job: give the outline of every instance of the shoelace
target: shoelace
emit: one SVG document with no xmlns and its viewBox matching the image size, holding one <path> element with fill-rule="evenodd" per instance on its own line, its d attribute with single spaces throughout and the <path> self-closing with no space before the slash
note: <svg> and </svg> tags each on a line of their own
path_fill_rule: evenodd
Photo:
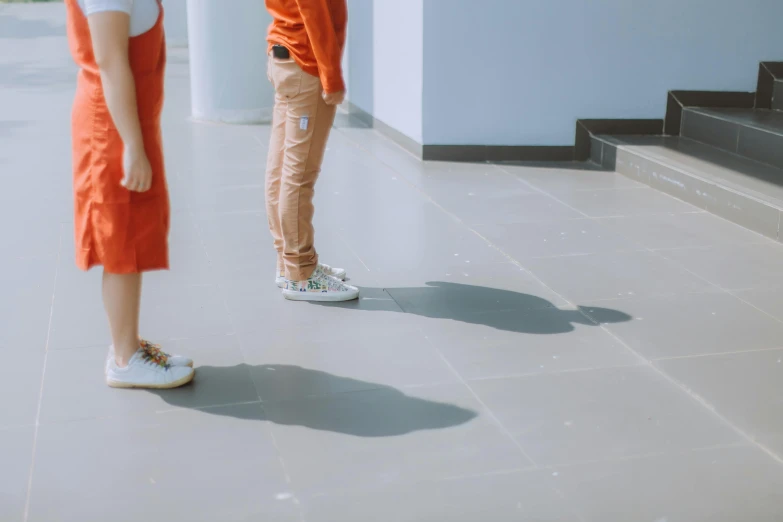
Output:
<svg viewBox="0 0 783 522">
<path fill-rule="evenodd" d="M 144 340 L 140 340 L 140 346 L 143 353 L 143 357 L 145 361 L 150 361 L 158 365 L 167 369 L 170 365 L 168 364 L 169 354 L 163 352 L 160 346 Z"/>
</svg>

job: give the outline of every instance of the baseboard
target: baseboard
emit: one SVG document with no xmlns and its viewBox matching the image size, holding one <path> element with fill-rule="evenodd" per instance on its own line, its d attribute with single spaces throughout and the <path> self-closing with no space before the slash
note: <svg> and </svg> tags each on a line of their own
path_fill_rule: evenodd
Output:
<svg viewBox="0 0 783 522">
<path fill-rule="evenodd" d="M 574 161 L 574 146 L 495 146 L 473 145 L 423 145 L 423 159 L 430 161 L 475 162 L 553 162 Z"/>
<path fill-rule="evenodd" d="M 395 129 L 347 100 L 346 104 L 348 113 L 369 127 L 374 129 L 420 159 L 423 159 L 423 146 L 415 140 Z"/>
<path fill-rule="evenodd" d="M 664 127 L 664 134 L 671 136 L 679 136 L 681 125 L 683 108 L 688 107 L 717 108 L 753 108 L 756 101 L 756 94 L 752 92 L 704 91 L 693 91 L 673 90 L 668 93 L 667 106 Z"/>
<path fill-rule="evenodd" d="M 574 157 L 573 146 L 497 146 L 475 145 L 422 145 L 415 140 L 400 132 L 352 103 L 348 100 L 346 107 L 348 113 L 368 127 L 373 128 L 421 160 L 429 161 L 474 162 L 537 161 L 572 161 Z"/>
<path fill-rule="evenodd" d="M 599 135 L 659 135 L 663 133 L 664 121 L 660 119 L 579 119 L 576 124 L 575 146 L 574 159 L 578 161 L 588 161 L 591 157 L 592 137 Z"/>
</svg>

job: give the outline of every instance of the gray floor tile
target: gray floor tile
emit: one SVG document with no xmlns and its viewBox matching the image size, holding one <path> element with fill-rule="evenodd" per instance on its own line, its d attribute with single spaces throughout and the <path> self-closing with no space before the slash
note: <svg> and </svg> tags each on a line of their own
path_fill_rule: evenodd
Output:
<svg viewBox="0 0 783 522">
<path fill-rule="evenodd" d="M 42 353 L 46 348 L 55 284 L 57 262 L 55 257 L 44 257 L 46 258 L 10 259 L 3 261 L 3 269 L 0 273 L 0 287 L 2 291 L 0 298 L 0 316 L 4 320 L 0 328 L 0 349 L 4 352 L 8 350 Z"/>
<path fill-rule="evenodd" d="M 454 203 L 465 198 L 475 198 L 480 199 L 510 193 L 519 195 L 534 192 L 530 187 L 521 182 L 516 176 L 502 171 L 491 165 L 483 164 L 460 164 L 446 163 L 445 165 L 433 164 L 425 173 L 418 175 L 405 172 L 412 183 L 441 204 Z"/>
<path fill-rule="evenodd" d="M 3 229 L 4 251 L 0 256 L 0 260 L 9 257 L 21 258 L 42 257 L 57 257 L 60 244 L 61 227 L 60 223 L 53 223 L 47 220 L 28 222 L 23 227 L 9 226 Z M 70 239 L 70 234 L 66 234 L 66 239 Z"/>
<path fill-rule="evenodd" d="M 525 166 L 502 165 L 501 168 L 505 171 L 513 174 L 529 185 L 544 192 L 555 195 L 587 190 L 598 190 L 636 188 L 643 188 L 643 185 L 617 173 L 600 171 L 564 169 L 558 169 L 546 167 L 540 168 Z"/>
<path fill-rule="evenodd" d="M 179 408 L 196 408 L 259 401 L 248 367 L 244 363 L 236 336 L 184 340 L 166 344 L 164 350 L 193 357 L 196 364 L 196 376 L 192 384 L 176 390 L 156 392 L 133 390 L 110 389 L 105 385 L 104 366 L 108 348 L 101 347 L 50 352 L 49 356 L 41 410 L 41 422 L 45 424 L 84 419 L 136 416 Z"/>
<path fill-rule="evenodd" d="M 778 408 L 783 394 L 783 350 L 774 350 L 659 361 L 655 364 L 705 401 L 731 422 L 747 433 L 755 440 L 767 445 L 779 455 L 783 455 L 783 421 L 779 415 L 769 415 Z"/>
<path fill-rule="evenodd" d="M 257 183 L 251 185 L 214 188 L 210 187 L 194 187 L 190 189 L 189 200 L 193 211 L 197 213 L 212 212 L 264 212 L 264 188 L 260 179 Z"/>
<path fill-rule="evenodd" d="M 654 253 L 648 252 L 615 253 L 527 260 L 523 264 L 553 289 L 567 298 L 586 306 L 592 301 L 607 299 L 614 299 L 703 291 L 715 288 L 688 271 Z"/>
<path fill-rule="evenodd" d="M 85 273 L 77 270 L 72 258 L 60 259 L 57 293 L 52 307 L 51 328 L 49 343 L 49 350 L 56 350 L 99 345 L 112 343 L 105 311 L 103 307 L 101 290 L 102 272 L 98 269 Z"/>
<path fill-rule="evenodd" d="M 625 238 L 595 220 L 583 219 L 575 219 L 545 223 L 498 225 L 478 225 L 474 227 L 477 232 L 517 260 L 611 252 L 638 250 L 643 248 L 632 240 Z"/>
<path fill-rule="evenodd" d="M 750 520 L 761 522 L 776 522 L 783 510 L 783 468 L 756 449 L 744 447 L 738 447 L 623 461 L 593 464 L 557 470 L 551 484 L 564 493 L 566 501 L 573 505 L 584 521 L 625 522 L 632 520 L 668 521 L 733 522 L 739 520 Z"/>
<path fill-rule="evenodd" d="M 504 263 L 508 261 L 505 256 L 474 233 L 450 223 L 414 231 L 409 228 L 390 231 L 388 235 L 384 234 L 363 235 L 353 234 L 344 236 L 347 245 L 370 271 L 380 273 L 395 273 L 420 270 L 427 272 L 441 269 L 445 266 L 452 266 L 456 263 L 465 266 L 479 264 Z"/>
<path fill-rule="evenodd" d="M 596 370 L 474 382 L 470 384 L 482 400 L 518 440 L 536 464 L 546 466 L 607 459 L 613 459 L 736 443 L 742 441 L 739 435 L 662 376 L 649 367 Z"/>
<path fill-rule="evenodd" d="M 35 424 L 41 392 L 41 385 L 44 373 L 45 354 L 41 351 L 28 351 L 20 350 L 11 354 L 10 362 L 0 366 L 0 397 L 6 398 L 0 402 L 0 429 L 9 427 Z"/>
<path fill-rule="evenodd" d="M 583 217 L 581 213 L 553 199 L 546 194 L 532 193 L 525 189 L 520 189 L 515 193 L 503 193 L 496 195 L 484 197 L 466 196 L 459 198 L 452 198 L 444 203 L 444 207 L 467 224 L 541 223 L 557 220 L 573 219 Z"/>
<path fill-rule="evenodd" d="M 381 489 L 355 494 L 321 495 L 305 501 L 305 516 L 314 522 L 330 522 L 336 520 L 347 522 L 363 522 L 369 520 L 380 522 L 432 522 L 448 520 L 454 522 L 474 522 L 478 520 L 531 522 L 574 522 L 581 520 L 569 508 L 559 495 L 542 478 L 542 472 L 524 472 L 440 481 L 431 481 L 412 484 L 393 484 Z"/>
<path fill-rule="evenodd" d="M 182 411 L 124 419 L 103 419 L 40 427 L 29 520 L 47 522 L 58 519 L 66 512 L 72 519 L 87 522 L 105 520 L 110 511 L 114 520 L 128 522 L 161 518 L 168 520 L 213 522 L 217 520 L 263 520 L 291 522 L 300 520 L 298 510 L 280 464 L 261 409 L 259 405 L 243 405 L 200 411 Z M 116 495 L 119 490 L 133 500 L 118 508 Z M 194 471 L 198 476 L 199 494 L 194 494 Z"/>
<path fill-rule="evenodd" d="M 783 345 L 783 324 L 726 293 L 720 292 L 699 293 L 656 298 L 611 301 L 633 316 L 635 320 L 623 323 L 608 324 L 607 328 L 645 357 L 652 359 L 774 348 Z M 593 314 L 588 307 L 588 316 Z"/>
<path fill-rule="evenodd" d="M 668 251 L 664 253 L 667 258 L 696 273 L 712 283 L 729 290 L 739 290 L 761 288 L 783 284 L 783 277 L 779 268 L 783 262 L 783 246 L 771 243 L 760 244 L 717 246 L 709 248 Z"/>
<path fill-rule="evenodd" d="M 732 292 L 734 295 L 753 306 L 783 321 L 783 292 L 776 285 L 771 287 L 760 287 L 756 289 Z"/>
<path fill-rule="evenodd" d="M 628 366 L 642 363 L 628 349 L 577 311 L 572 309 L 549 308 L 544 310 L 501 312 L 477 314 L 461 321 L 441 326 L 428 333 L 429 339 L 464 379 L 480 379 L 605 367 Z M 604 309 L 601 320 L 605 322 L 626 321 L 632 319 L 619 310 Z"/>
<path fill-rule="evenodd" d="M 230 334 L 235 332 L 220 288 L 215 285 L 179 287 L 176 294 L 156 295 L 150 292 L 144 293 L 142 298 L 141 325 L 143 335 L 149 338 L 162 340 Z"/>
<path fill-rule="evenodd" d="M 275 342 L 261 332 L 243 336 L 242 347 L 245 359 L 254 378 L 259 395 L 262 400 L 282 400 L 387 387 L 407 387 L 448 383 L 457 383 L 458 379 L 438 354 L 420 330 L 398 332 L 394 335 L 375 335 L 364 338 L 311 340 L 287 336 Z"/>
<path fill-rule="evenodd" d="M 382 486 L 394 482 L 443 478 L 525 468 L 531 464 L 517 447 L 488 417 L 467 389 L 459 384 L 411 389 L 404 392 L 391 388 L 339 394 L 327 397 L 263 404 L 267 417 L 273 424 L 272 430 L 295 489 L 309 495 Z"/>
<path fill-rule="evenodd" d="M 636 189 L 581 191 L 558 195 L 558 198 L 564 203 L 589 217 L 608 217 L 664 213 L 682 213 L 698 211 L 699 209 L 665 194 L 649 188 L 639 188 Z"/>
<path fill-rule="evenodd" d="M 33 456 L 34 434 L 34 426 L 4 430 L 0 429 L 0 471 L 0 520 L 11 522 L 23 522 L 28 489 L 28 484 Z"/>
<path fill-rule="evenodd" d="M 711 214 L 705 213 L 667 214 L 658 214 L 642 216 L 630 216 L 602 219 L 598 221 L 611 230 L 650 249 L 670 249 L 702 247 L 731 244 L 766 243 L 771 241 L 762 236 Z"/>
</svg>

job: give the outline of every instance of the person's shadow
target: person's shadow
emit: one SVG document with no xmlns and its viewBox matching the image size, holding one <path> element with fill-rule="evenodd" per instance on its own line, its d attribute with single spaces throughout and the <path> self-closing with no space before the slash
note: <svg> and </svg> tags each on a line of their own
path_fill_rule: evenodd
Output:
<svg viewBox="0 0 783 522">
<path fill-rule="evenodd" d="M 572 310 L 558 308 L 548 300 L 529 294 L 487 287 L 448 282 L 427 282 L 425 287 L 379 288 L 361 287 L 361 300 L 342 303 L 313 303 L 318 305 L 367 311 L 402 312 L 435 319 L 451 320 L 466 323 L 482 325 L 501 330 L 525 334 L 561 334 L 574 331 L 574 324 L 590 326 L 631 321 L 632 317 L 622 311 L 594 306 L 578 306 Z"/>
<path fill-rule="evenodd" d="M 253 366 L 243 364 L 229 367 L 198 366 L 193 384 L 176 390 L 153 392 L 167 403 L 177 408 L 198 409 L 204 413 L 247 419 L 263 420 L 280 425 L 299 426 L 361 437 L 381 437 L 400 436 L 417 431 L 444 429 L 468 423 L 477 416 L 476 412 L 451 404 L 415 397 L 389 386 L 352 379 L 296 366 L 274 365 Z M 547 335 L 572 333 L 576 324 L 591 326 L 629 321 L 632 316 L 616 310 L 596 307 L 578 307 L 572 310 L 558 308 L 546 299 L 518 292 L 447 282 L 431 282 L 420 288 L 363 288 L 360 301 L 320 305 L 374 312 L 378 311 L 410 313 L 425 317 L 482 325 L 509 332 Z M 260 408 L 210 407 L 215 404 L 242 404 L 247 402 L 259 403 Z M 525 350 L 521 336 L 519 350 Z"/>
<path fill-rule="evenodd" d="M 418 431 L 445 429 L 467 423 L 477 417 L 477 412 L 454 405 L 415 397 L 389 386 L 333 375 L 325 372 L 287 365 L 266 365 L 254 366 L 242 364 L 228 367 L 198 366 L 192 385 L 172 390 L 149 390 L 168 404 L 176 408 L 197 409 L 203 413 L 252 420 L 260 420 L 287 426 L 299 426 L 360 437 L 383 437 L 400 436 Z M 261 418 L 258 409 L 243 407 L 208 407 L 212 404 L 245 404 L 260 399 Z"/>
</svg>

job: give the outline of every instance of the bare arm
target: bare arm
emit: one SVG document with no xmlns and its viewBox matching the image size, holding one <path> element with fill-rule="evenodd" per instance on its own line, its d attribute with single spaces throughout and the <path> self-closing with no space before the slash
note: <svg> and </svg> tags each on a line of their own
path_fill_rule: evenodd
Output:
<svg viewBox="0 0 783 522">
<path fill-rule="evenodd" d="M 148 189 L 151 182 L 151 170 L 145 153 L 136 97 L 135 83 L 128 56 L 130 16 L 124 12 L 106 11 L 89 15 L 88 20 L 95 58 L 100 72 L 105 99 L 112 119 L 121 137 L 125 148 L 123 185 L 130 190 L 143 191 Z"/>
</svg>

